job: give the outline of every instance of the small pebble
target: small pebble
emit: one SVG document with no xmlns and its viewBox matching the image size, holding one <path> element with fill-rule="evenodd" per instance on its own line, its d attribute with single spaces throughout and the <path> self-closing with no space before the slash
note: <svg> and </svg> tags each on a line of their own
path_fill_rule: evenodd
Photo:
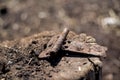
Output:
<svg viewBox="0 0 120 80">
<path fill-rule="evenodd" d="M 80 72 L 82 70 L 80 66 L 79 65 L 78 69 Z"/>
<path fill-rule="evenodd" d="M 3 80 L 5 80 L 5 78 L 0 79 Z"/>
<path fill-rule="evenodd" d="M 17 66 L 16 68 L 17 70 L 21 70 L 22 68 L 22 66 Z"/>
<path fill-rule="evenodd" d="M 105 76 L 105 80 L 113 80 L 113 74 L 108 74 Z"/>
<path fill-rule="evenodd" d="M 42 19 L 46 18 L 48 15 L 46 12 L 39 12 L 38 15 L 39 18 Z"/>
<path fill-rule="evenodd" d="M 23 20 L 23 21 L 27 19 L 28 16 L 27 13 L 22 13 L 21 16 L 21 20 Z"/>
<path fill-rule="evenodd" d="M 14 62 L 10 61 L 7 61 L 9 62 L 6 64 L 10 65 Z"/>
<path fill-rule="evenodd" d="M 12 27 L 13 29 L 14 30 L 19 30 L 19 26 L 16 22 L 15 25 L 14 23 Z"/>
<path fill-rule="evenodd" d="M 31 31 L 31 28 L 27 27 L 24 28 L 24 33 L 27 34 Z"/>
</svg>

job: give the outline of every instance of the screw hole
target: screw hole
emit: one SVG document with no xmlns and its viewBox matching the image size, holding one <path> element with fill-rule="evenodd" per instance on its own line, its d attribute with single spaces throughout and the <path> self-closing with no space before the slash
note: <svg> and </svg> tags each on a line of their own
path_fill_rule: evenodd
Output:
<svg viewBox="0 0 120 80">
<path fill-rule="evenodd" d="M 71 41 L 66 41 L 69 43 L 71 43 Z"/>
<path fill-rule="evenodd" d="M 84 63 L 82 64 L 85 65 L 88 63 L 86 62 Z"/>
<path fill-rule="evenodd" d="M 48 48 L 47 47 L 47 44 L 44 44 L 44 49 Z"/>
<path fill-rule="evenodd" d="M 63 44 L 64 45 L 67 43 L 64 41 Z"/>
<path fill-rule="evenodd" d="M 68 48 L 68 46 L 64 46 L 64 48 Z"/>
</svg>

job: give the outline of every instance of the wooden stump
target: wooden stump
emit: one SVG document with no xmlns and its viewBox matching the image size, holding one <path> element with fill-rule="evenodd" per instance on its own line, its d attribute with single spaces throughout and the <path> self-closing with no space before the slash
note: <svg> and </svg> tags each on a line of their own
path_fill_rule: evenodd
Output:
<svg viewBox="0 0 120 80">
<path fill-rule="evenodd" d="M 4 79 L 7 80 L 11 79 L 12 80 L 101 80 L 102 76 L 102 61 L 101 63 L 100 57 L 96 57 L 84 56 L 81 55 L 77 57 L 73 56 L 64 56 L 60 54 L 64 54 L 66 52 L 60 51 L 59 51 L 57 56 L 53 58 L 49 58 L 41 59 L 38 58 L 38 55 L 48 47 L 47 45 L 53 36 L 60 34 L 60 33 L 55 32 L 51 31 L 47 31 L 39 34 L 34 35 L 29 37 L 18 40 L 10 41 L 5 41 L 0 44 L 0 80 Z M 68 43 L 65 43 L 65 45 L 69 44 L 70 43 L 69 40 L 78 40 L 78 41 L 87 43 L 96 44 L 95 39 L 91 37 L 92 38 L 87 38 L 91 36 L 86 36 L 84 33 L 84 36 L 78 35 L 73 32 L 70 32 L 67 37 Z M 4 66 L 3 64 L 4 61 Z"/>
</svg>

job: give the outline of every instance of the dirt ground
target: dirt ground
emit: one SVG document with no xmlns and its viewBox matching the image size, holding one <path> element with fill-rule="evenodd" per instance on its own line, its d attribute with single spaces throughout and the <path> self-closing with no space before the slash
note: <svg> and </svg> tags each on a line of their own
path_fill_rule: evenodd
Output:
<svg viewBox="0 0 120 80">
<path fill-rule="evenodd" d="M 104 61 L 103 68 L 103 80 L 119 80 L 120 68 L 120 41 L 120 14 L 120 1 L 118 0 L 101 0 L 103 1 L 97 0 L 0 0 L 0 39 L 1 43 L 2 41 L 18 39 L 37 33 L 48 30 L 60 31 L 64 28 L 64 24 L 69 24 L 70 26 L 69 28 L 77 33 L 85 33 L 92 36 L 96 38 L 97 42 L 98 43 L 104 46 L 108 47 L 107 57 Z M 107 23 L 108 19 L 114 19 L 113 23 L 108 22 Z"/>
</svg>

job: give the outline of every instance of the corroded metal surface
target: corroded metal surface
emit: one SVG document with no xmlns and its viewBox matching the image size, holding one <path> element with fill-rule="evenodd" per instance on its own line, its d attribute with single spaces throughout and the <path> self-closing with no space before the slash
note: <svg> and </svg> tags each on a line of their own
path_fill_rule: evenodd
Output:
<svg viewBox="0 0 120 80">
<path fill-rule="evenodd" d="M 87 56 L 102 57 L 106 57 L 106 53 L 105 53 L 107 49 L 106 47 L 101 46 L 96 43 L 95 44 L 95 39 L 90 36 L 87 37 L 88 36 L 83 35 L 83 34 L 78 37 L 78 39 L 74 39 L 76 38 L 74 36 L 72 40 L 71 38 L 71 40 L 66 38 L 69 30 L 67 30 L 65 29 L 59 36 L 55 36 L 49 41 L 47 46 L 48 46 L 45 51 L 41 52 L 39 56 L 39 58 L 43 58 L 50 57 L 51 54 L 52 56 L 60 50 L 66 52 L 70 55 L 69 53 L 72 53 L 72 55 L 80 55 L 78 56 L 83 55 Z M 83 38 L 83 42 L 82 40 Z M 68 44 L 67 42 L 68 40 Z M 86 37 L 86 40 L 85 38 Z"/>
</svg>

